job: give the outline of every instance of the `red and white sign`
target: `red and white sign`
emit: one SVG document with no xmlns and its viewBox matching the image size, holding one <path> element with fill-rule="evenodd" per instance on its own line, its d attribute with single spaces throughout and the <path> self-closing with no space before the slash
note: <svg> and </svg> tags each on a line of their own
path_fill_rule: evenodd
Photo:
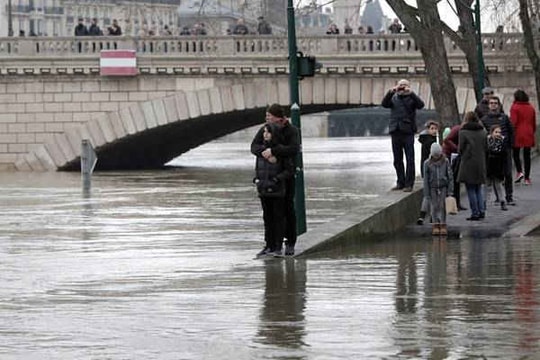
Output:
<svg viewBox="0 0 540 360">
<path fill-rule="evenodd" d="M 134 76 L 138 74 L 138 71 L 136 61 L 136 50 L 102 50 L 100 54 L 100 74 L 103 76 Z"/>
</svg>

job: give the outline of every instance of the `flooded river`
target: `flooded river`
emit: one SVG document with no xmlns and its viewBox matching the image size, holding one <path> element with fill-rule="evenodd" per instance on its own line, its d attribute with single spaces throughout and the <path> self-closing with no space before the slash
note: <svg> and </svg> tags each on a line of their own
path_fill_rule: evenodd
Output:
<svg viewBox="0 0 540 360">
<path fill-rule="evenodd" d="M 82 194 L 80 174 L 65 173 L 43 174 L 0 173 L 0 359 L 411 359 L 535 359 L 540 357 L 540 321 L 538 285 L 540 254 L 539 238 L 447 240 L 390 237 L 382 241 L 370 241 L 338 253 L 326 252 L 305 259 L 253 260 L 254 254 L 263 247 L 261 208 L 251 183 L 254 161 L 245 142 L 213 142 L 175 160 L 175 169 L 164 171 L 95 173 L 89 197 Z M 366 201 L 376 201 L 377 195 L 394 185 L 389 138 L 317 138 L 304 141 L 308 228 L 316 228 Z"/>
</svg>

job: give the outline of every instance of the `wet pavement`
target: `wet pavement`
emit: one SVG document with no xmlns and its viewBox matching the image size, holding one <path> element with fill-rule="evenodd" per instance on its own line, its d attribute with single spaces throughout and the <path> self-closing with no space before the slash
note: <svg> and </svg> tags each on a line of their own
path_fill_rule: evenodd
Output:
<svg viewBox="0 0 540 360">
<path fill-rule="evenodd" d="M 408 358 L 447 359 L 483 358 L 494 359 L 535 359 L 540 352 L 540 322 L 537 268 L 540 264 L 540 248 L 537 237 L 480 238 L 468 233 L 459 238 L 439 239 L 423 236 L 396 235 L 382 239 L 361 241 L 355 246 L 300 259 L 253 261 L 253 255 L 262 245 L 262 223 L 260 206 L 251 183 L 254 161 L 245 143 L 212 143 L 176 161 L 180 168 L 161 172 L 102 173 L 94 175 L 91 196 L 83 197 L 79 174 L 0 174 L 0 359 L 352 359 L 401 359 Z M 304 142 L 307 193 L 308 227 L 315 227 L 345 213 L 362 202 L 374 201 L 394 183 L 387 138 L 310 139 Z M 516 190 L 517 210 L 523 201 Z"/>
</svg>

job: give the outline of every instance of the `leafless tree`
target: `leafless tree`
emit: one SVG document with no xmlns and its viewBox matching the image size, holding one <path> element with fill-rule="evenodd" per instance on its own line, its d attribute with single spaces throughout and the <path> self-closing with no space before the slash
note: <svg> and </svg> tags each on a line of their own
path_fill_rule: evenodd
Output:
<svg viewBox="0 0 540 360">
<path fill-rule="evenodd" d="M 534 75 L 537 99 L 540 103 L 540 57 L 536 49 L 535 44 L 534 36 L 537 31 L 537 24 L 534 24 L 531 20 L 531 12 L 539 9 L 539 0 L 519 0 L 519 17 L 521 21 L 523 32 L 525 49 L 531 63 Z M 536 17 L 538 13 L 534 12 L 533 13 Z"/>
<path fill-rule="evenodd" d="M 429 0 L 417 0 L 417 7 L 410 5 L 403 0 L 387 0 L 387 2 L 400 19 L 415 40 L 419 48 L 423 58 L 429 78 L 433 100 L 443 126 L 450 126 L 459 122 L 459 114 L 456 97 L 456 91 L 448 61 L 443 34 L 443 27 L 437 7 L 437 1 Z"/>
</svg>

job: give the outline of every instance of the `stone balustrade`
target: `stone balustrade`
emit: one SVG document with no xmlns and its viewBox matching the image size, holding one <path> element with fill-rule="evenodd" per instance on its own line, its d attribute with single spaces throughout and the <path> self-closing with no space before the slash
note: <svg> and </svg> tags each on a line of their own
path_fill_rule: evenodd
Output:
<svg viewBox="0 0 540 360">
<path fill-rule="evenodd" d="M 236 56 L 262 57 L 273 56 L 282 57 L 288 55 L 287 38 L 282 36 L 197 36 L 175 37 L 107 37 L 24 37 L 0 38 L 0 60 L 18 57 L 59 57 L 84 58 L 90 56 L 97 56 L 102 49 L 134 49 L 141 56 L 167 55 L 177 57 L 198 57 L 202 56 L 214 58 Z M 387 34 L 385 35 L 375 35 L 303 36 L 298 38 L 298 49 L 306 54 L 320 56 L 361 56 L 380 55 L 419 56 L 419 51 L 413 38 L 407 34 Z M 488 54 L 495 53 L 523 53 L 522 34 L 483 34 L 484 51 Z M 452 43 L 449 38 L 444 38 L 448 54 L 461 53 L 461 50 Z"/>
</svg>

